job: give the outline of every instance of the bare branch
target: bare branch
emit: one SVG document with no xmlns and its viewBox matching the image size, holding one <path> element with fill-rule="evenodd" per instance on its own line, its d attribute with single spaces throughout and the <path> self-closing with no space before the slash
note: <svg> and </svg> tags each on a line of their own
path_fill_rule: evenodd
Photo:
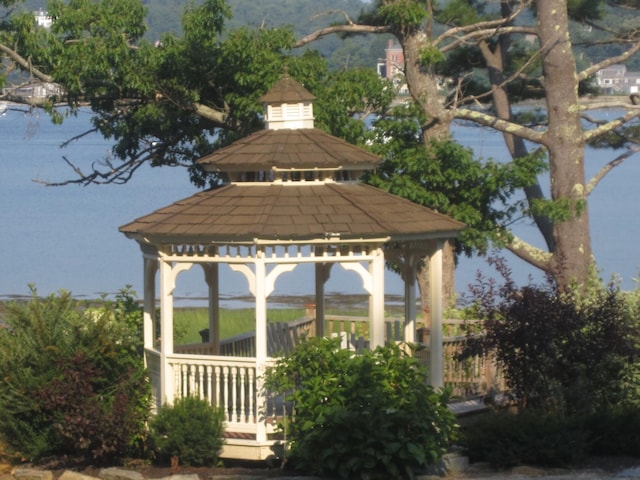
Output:
<svg viewBox="0 0 640 480">
<path fill-rule="evenodd" d="M 634 43 L 630 48 L 621 54 L 613 57 L 610 57 L 600 62 L 590 66 L 586 69 L 578 73 L 579 80 L 585 80 L 596 73 L 596 72 L 605 68 L 612 65 L 624 62 L 633 55 L 640 50 L 640 41 Z"/>
<path fill-rule="evenodd" d="M 553 254 L 532 245 L 516 236 L 514 236 L 511 241 L 506 243 L 506 248 L 515 255 L 526 262 L 544 271 L 548 271 L 550 266 L 551 261 L 553 258 Z"/>
<path fill-rule="evenodd" d="M 0 43 L 0 51 L 4 53 L 12 60 L 20 65 L 24 69 L 28 71 L 41 81 L 50 83 L 54 81 L 52 77 L 42 72 L 36 68 L 32 66 L 29 60 L 24 58 L 20 55 L 14 50 L 4 44 Z"/>
<path fill-rule="evenodd" d="M 461 45 L 468 44 L 474 44 L 480 41 L 495 37 L 497 35 L 501 35 L 517 33 L 535 35 L 535 29 L 521 26 L 505 26 L 494 29 L 486 29 L 475 31 L 469 33 L 455 38 L 455 40 L 440 48 L 443 53 L 445 53 L 453 50 Z"/>
<path fill-rule="evenodd" d="M 609 172 L 629 158 L 640 151 L 640 145 L 634 145 L 625 152 L 609 162 L 600 169 L 592 178 L 588 183 L 586 189 L 586 193 L 588 197 L 591 193 L 600 182 Z"/>
<path fill-rule="evenodd" d="M 312 19 L 315 20 L 321 17 L 335 14 L 339 14 L 344 17 L 344 18 L 348 25 L 354 25 L 354 23 L 351 19 L 346 11 L 342 10 L 334 9 L 333 9 L 323 12 L 322 12 L 313 16 Z"/>
<path fill-rule="evenodd" d="M 69 165 L 78 178 L 57 182 L 51 182 L 35 179 L 32 181 L 48 186 L 62 186 L 76 184 L 86 186 L 92 184 L 98 185 L 115 184 L 125 184 L 142 165 L 151 159 L 145 152 L 141 152 L 141 154 L 123 163 L 118 166 L 114 166 L 112 162 L 107 158 L 101 164 L 107 169 L 101 170 L 93 163 L 91 167 L 91 173 L 84 173 L 81 168 L 72 162 L 65 156 L 63 156 L 64 161 Z"/>
<path fill-rule="evenodd" d="M 320 29 L 302 38 L 295 43 L 295 49 L 306 45 L 322 37 L 337 33 L 351 33 L 355 34 L 376 33 L 391 33 L 391 29 L 390 26 L 375 26 L 355 24 L 349 24 L 345 25 L 336 25 Z"/>
<path fill-rule="evenodd" d="M 223 127 L 227 125 L 226 122 L 228 118 L 228 111 L 225 110 L 215 109 L 201 103 L 196 102 L 194 105 L 196 114 L 213 122 L 219 126 Z"/>
<path fill-rule="evenodd" d="M 626 111 L 626 114 L 615 120 L 608 122 L 586 132 L 584 136 L 586 141 L 593 140 L 598 137 L 608 133 L 620 127 L 634 119 L 640 118 L 640 107 L 636 107 Z"/>
<path fill-rule="evenodd" d="M 511 134 L 539 144 L 544 144 L 544 131 L 538 131 L 528 127 L 515 123 L 478 111 L 463 108 L 459 108 L 454 112 L 455 118 L 469 120 L 485 126 L 491 127 L 501 132 Z"/>
<path fill-rule="evenodd" d="M 466 38 L 471 38 L 479 34 L 479 37 L 486 38 L 486 35 L 492 36 L 501 33 L 508 33 L 504 30 L 509 30 L 513 28 L 512 32 L 520 31 L 523 33 L 534 33 L 536 30 L 520 27 L 510 27 L 509 24 L 515 20 L 517 16 L 529 7 L 531 2 L 523 2 L 521 6 L 513 11 L 509 16 L 502 18 L 474 23 L 470 25 L 458 26 L 450 28 L 434 40 L 433 44 L 437 45 L 452 37 L 460 37 L 461 35 Z"/>
<path fill-rule="evenodd" d="M 59 147 L 63 148 L 67 146 L 71 143 L 84 137 L 93 133 L 95 133 L 99 130 L 96 128 L 92 128 L 74 136 L 69 138 L 63 142 Z"/>
</svg>

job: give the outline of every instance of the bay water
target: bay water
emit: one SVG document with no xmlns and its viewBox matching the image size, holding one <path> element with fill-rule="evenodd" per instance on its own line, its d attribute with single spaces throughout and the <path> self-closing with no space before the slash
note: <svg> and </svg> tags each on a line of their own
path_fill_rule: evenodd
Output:
<svg viewBox="0 0 640 480">
<path fill-rule="evenodd" d="M 90 129 L 90 112 L 82 111 L 59 126 L 53 125 L 47 115 L 15 106 L 0 117 L 0 244 L 3 253 L 0 265 L 0 300 L 30 295 L 29 285 L 33 283 L 41 296 L 65 289 L 77 297 L 95 298 L 103 294 L 111 295 L 129 284 L 140 296 L 142 292 L 142 256 L 136 242 L 128 239 L 117 230 L 120 225 L 195 193 L 197 189 L 190 183 L 186 169 L 176 167 L 142 168 L 124 185 L 46 187 L 41 183 L 63 181 L 75 175 L 62 156 L 89 172 L 93 163 L 110 156 L 110 143 L 97 134 L 82 136 L 65 148 L 59 148 L 63 141 Z M 615 168 L 591 194 L 589 204 L 594 252 L 603 278 L 619 275 L 624 289 L 635 289 L 640 265 L 640 255 L 637 243 L 640 239 L 640 153 Z M 473 148 L 477 154 L 486 158 L 508 158 L 501 136 L 488 129 L 457 125 L 453 134 L 460 142 Z M 277 280 L 275 296 L 300 297 L 302 302 L 313 293 L 313 274 L 300 265 L 294 272 L 282 276 Z M 175 293 L 180 305 L 197 304 L 207 293 L 201 269 L 195 268 L 180 275 Z M 222 306 L 245 306 L 248 289 L 243 276 L 222 268 Z M 479 270 L 489 277 L 497 276 L 483 258 L 460 258 L 456 274 L 457 291 L 465 292 Z M 350 295 L 364 292 L 353 274 L 335 267 L 327 284 L 328 293 Z M 508 253 L 500 252 L 508 261 L 518 282 L 525 283 L 531 274 L 538 281 L 542 275 Z M 607 150 L 588 150 L 587 155 L 587 172 L 589 177 L 617 154 Z M 524 239 L 543 246 L 534 229 L 523 220 L 515 226 L 516 233 Z M 398 296 L 403 292 L 402 283 L 394 273 L 388 272 L 385 280 L 388 293 Z"/>
</svg>

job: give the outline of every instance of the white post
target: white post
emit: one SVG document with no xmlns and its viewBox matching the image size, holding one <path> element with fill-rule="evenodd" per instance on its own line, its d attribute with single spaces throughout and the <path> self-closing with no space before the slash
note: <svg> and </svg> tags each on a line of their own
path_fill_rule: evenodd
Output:
<svg viewBox="0 0 640 480">
<path fill-rule="evenodd" d="M 264 375 L 266 371 L 267 347 L 267 316 L 266 312 L 267 308 L 266 277 L 267 277 L 265 255 L 264 251 L 258 249 L 256 253 L 255 264 L 255 291 L 256 343 L 256 404 L 259 420 L 256 427 L 256 442 L 266 442 L 267 436 L 264 411 L 266 413 L 266 393 L 264 387 Z"/>
<path fill-rule="evenodd" d="M 143 259 L 143 310 L 143 336 L 145 349 L 154 349 L 154 341 L 157 335 L 155 331 L 155 277 L 158 267 L 156 258 L 151 258 L 144 256 Z"/>
<path fill-rule="evenodd" d="M 443 241 L 437 239 L 434 251 L 431 254 L 429 260 L 431 304 L 430 306 L 431 318 L 430 341 L 430 376 L 429 380 L 431 385 L 437 388 L 444 387 L 443 341 L 443 333 L 442 329 L 443 323 L 442 275 Z"/>
<path fill-rule="evenodd" d="M 173 293 L 175 282 L 174 274 L 171 263 L 161 259 L 160 264 L 160 371 L 160 376 L 161 380 L 160 390 L 163 396 L 163 403 L 172 404 L 174 400 L 174 383 L 173 372 L 168 362 L 167 356 L 173 353 Z"/>
<path fill-rule="evenodd" d="M 385 264 L 383 251 L 379 246 L 373 253 L 373 258 L 370 265 L 370 270 L 372 282 L 372 290 L 370 294 L 370 347 L 373 349 L 379 346 L 384 346 L 385 340 L 385 313 L 384 308 L 385 304 L 384 300 L 384 274 Z"/>
<path fill-rule="evenodd" d="M 209 344 L 212 345 L 213 350 L 213 354 L 219 354 L 220 350 L 220 333 L 219 310 L 219 263 L 209 263 L 207 264 L 203 264 L 206 282 L 208 286 L 208 303 L 209 323 L 208 327 L 209 331 Z"/>
<path fill-rule="evenodd" d="M 414 343 L 416 340 L 416 319 L 417 315 L 416 300 L 416 269 L 411 265 L 407 265 L 405 268 L 406 272 L 402 276 L 404 283 L 405 320 L 404 321 L 404 341 L 408 343 Z"/>
<path fill-rule="evenodd" d="M 320 337 L 325 337 L 325 285 L 329 277 L 333 263 L 316 263 L 315 266 L 315 336 Z"/>
</svg>

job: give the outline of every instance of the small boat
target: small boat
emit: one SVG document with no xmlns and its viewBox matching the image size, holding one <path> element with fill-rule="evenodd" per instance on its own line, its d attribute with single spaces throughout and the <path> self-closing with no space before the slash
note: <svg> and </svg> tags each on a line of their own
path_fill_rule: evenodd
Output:
<svg viewBox="0 0 640 480">
<path fill-rule="evenodd" d="M 4 116 L 5 115 L 8 108 L 8 106 L 7 102 L 0 101 L 0 116 Z"/>
</svg>

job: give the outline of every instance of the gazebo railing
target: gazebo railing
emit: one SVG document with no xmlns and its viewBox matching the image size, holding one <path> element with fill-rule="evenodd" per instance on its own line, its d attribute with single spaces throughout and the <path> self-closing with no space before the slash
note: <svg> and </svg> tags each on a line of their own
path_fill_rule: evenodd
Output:
<svg viewBox="0 0 640 480">
<path fill-rule="evenodd" d="M 183 398 L 187 396 L 196 396 L 223 410 L 225 415 L 225 428 L 227 432 L 256 434 L 258 422 L 264 421 L 267 426 L 267 433 L 273 433 L 274 419 L 283 414 L 278 409 L 278 405 L 282 408 L 281 402 L 266 401 L 261 409 L 259 400 L 262 396 L 258 390 L 255 359 L 251 358 L 180 354 L 166 355 L 171 378 L 174 398 Z M 146 358 L 152 385 L 160 385 L 160 356 L 157 351 L 147 349 Z M 158 392 L 154 392 L 154 397 L 158 403 Z"/>
<path fill-rule="evenodd" d="M 466 337 L 463 333 L 469 321 L 445 319 L 443 323 L 444 327 L 443 347 L 444 367 L 444 385 L 449 387 L 455 397 L 466 398 L 485 395 L 491 388 L 502 385 L 501 377 L 492 358 L 476 356 L 461 360 L 457 358 L 463 347 Z M 325 334 L 329 336 L 339 336 L 343 338 L 342 347 L 358 351 L 368 348 L 368 321 L 366 317 L 335 315 L 326 315 Z M 308 317 L 291 322 L 268 324 L 268 349 L 270 357 L 289 351 L 305 336 L 312 335 L 314 328 L 313 320 Z M 248 332 L 222 341 L 220 347 L 220 355 L 224 357 L 230 356 L 248 358 L 255 356 L 255 332 Z M 402 341 L 404 324 L 402 319 L 390 318 L 385 322 L 386 341 Z M 428 370 L 429 364 L 429 333 L 421 330 L 416 340 L 419 348 L 414 354 Z M 176 353 L 192 355 L 213 355 L 213 346 L 206 343 L 175 346 Z"/>
</svg>

